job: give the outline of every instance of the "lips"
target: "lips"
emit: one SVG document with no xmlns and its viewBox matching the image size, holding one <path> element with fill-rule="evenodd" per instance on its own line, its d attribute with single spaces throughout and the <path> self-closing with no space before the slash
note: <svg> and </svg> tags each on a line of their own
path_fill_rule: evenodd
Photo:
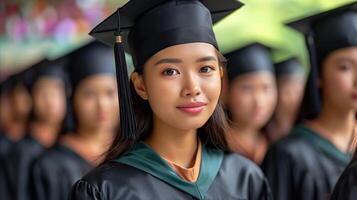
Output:
<svg viewBox="0 0 357 200">
<path fill-rule="evenodd" d="M 207 104 L 208 103 L 200 102 L 195 102 L 193 103 L 186 104 L 178 106 L 177 107 L 178 109 L 188 114 L 199 114 L 204 108 Z"/>
<path fill-rule="evenodd" d="M 357 93 L 355 93 L 351 95 L 352 98 L 356 100 L 357 100 Z"/>
</svg>

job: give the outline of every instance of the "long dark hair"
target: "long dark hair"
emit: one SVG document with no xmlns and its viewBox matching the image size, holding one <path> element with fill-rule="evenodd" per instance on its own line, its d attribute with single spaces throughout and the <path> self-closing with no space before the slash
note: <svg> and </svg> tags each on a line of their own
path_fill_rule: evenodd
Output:
<svg viewBox="0 0 357 200">
<path fill-rule="evenodd" d="M 142 99 L 137 93 L 132 82 L 130 82 L 130 88 L 134 106 L 135 110 L 135 116 L 137 124 L 137 134 L 135 139 L 124 138 L 120 133 L 117 133 L 115 137 L 111 146 L 107 152 L 103 163 L 110 161 L 125 153 L 131 149 L 138 141 L 144 140 L 149 136 L 152 131 L 153 127 L 153 113 L 151 108 L 147 100 Z M 198 129 L 197 133 L 202 143 L 209 147 L 219 149 L 226 151 L 228 150 L 228 146 L 225 135 L 228 126 L 226 117 L 225 113 L 223 109 L 223 105 L 220 100 L 219 101 L 213 113 L 208 120 L 202 127 Z M 217 51 L 217 54 L 220 65 L 220 69 L 221 71 L 226 64 L 226 60 L 222 54 Z M 140 67 L 134 71 L 143 76 L 143 69 L 144 68 Z"/>
</svg>

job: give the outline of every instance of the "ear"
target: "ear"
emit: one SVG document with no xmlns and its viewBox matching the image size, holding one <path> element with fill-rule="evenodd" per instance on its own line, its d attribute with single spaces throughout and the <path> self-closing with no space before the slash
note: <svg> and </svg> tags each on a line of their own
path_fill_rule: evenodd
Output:
<svg viewBox="0 0 357 200">
<path fill-rule="evenodd" d="M 148 95 L 146 89 L 142 75 L 140 75 L 136 72 L 133 72 L 131 76 L 131 80 L 134 86 L 134 88 L 138 95 L 145 100 L 149 99 L 148 98 Z"/>
</svg>

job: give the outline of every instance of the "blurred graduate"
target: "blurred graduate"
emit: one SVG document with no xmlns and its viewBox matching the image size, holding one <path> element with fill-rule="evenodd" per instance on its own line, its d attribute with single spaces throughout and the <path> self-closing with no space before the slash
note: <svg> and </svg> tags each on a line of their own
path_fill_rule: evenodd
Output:
<svg viewBox="0 0 357 200">
<path fill-rule="evenodd" d="M 28 86 L 33 104 L 30 115 L 25 137 L 11 147 L 6 160 L 6 171 L 8 176 L 11 193 L 11 199 L 30 199 L 29 186 L 29 182 L 30 168 L 34 160 L 46 149 L 52 146 L 56 140 L 61 129 L 66 110 L 66 82 L 68 82 L 64 70 L 63 65 L 64 61 L 62 60 L 53 61 L 43 60 L 43 61 L 31 68 L 29 73 L 31 73 L 31 80 Z"/>
<path fill-rule="evenodd" d="M 228 60 L 227 65 L 228 87 L 228 91 L 226 99 L 228 115 L 230 119 L 230 128 L 227 134 L 228 142 L 230 149 L 235 152 L 243 155 L 258 164 L 262 162 L 268 147 L 268 141 L 266 135 L 261 131 L 273 114 L 276 105 L 277 97 L 277 91 L 274 70 L 274 66 L 270 56 L 270 48 L 258 43 L 253 43 L 229 53 L 225 56 Z"/>
<path fill-rule="evenodd" d="M 306 200 L 315 199 L 328 199 L 338 178 L 351 159 L 350 145 L 353 138 L 357 105 L 357 20 L 356 1 L 353 3 L 290 23 L 291 26 L 304 33 L 310 56 L 311 70 L 309 74 L 305 91 L 300 115 L 301 119 L 288 136 L 271 147 L 263 164 L 264 170 L 270 182 L 275 199 L 302 199 Z"/>
<path fill-rule="evenodd" d="M 55 146 L 47 151 L 37 159 L 32 168 L 31 193 L 33 199 L 40 200 L 58 200 L 67 199 L 72 185 L 93 167 L 100 163 L 103 155 L 108 150 L 119 124 L 119 109 L 117 85 L 115 74 L 115 67 L 112 49 L 101 43 L 97 42 L 92 42 L 65 56 L 69 59 L 68 70 L 72 88 L 72 93 L 69 108 L 68 117 L 74 116 L 73 121 L 74 128 L 68 127 L 66 131 L 60 136 Z"/>
</svg>

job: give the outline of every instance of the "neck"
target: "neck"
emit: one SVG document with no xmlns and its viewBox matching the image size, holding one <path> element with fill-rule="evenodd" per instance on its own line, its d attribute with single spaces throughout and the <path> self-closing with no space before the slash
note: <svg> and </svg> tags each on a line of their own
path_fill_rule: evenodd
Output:
<svg viewBox="0 0 357 200">
<path fill-rule="evenodd" d="M 344 152 L 348 150 L 354 133 L 353 133 L 355 125 L 355 112 L 352 110 L 333 109 L 333 106 L 324 105 L 319 117 L 311 121 L 311 125 L 319 130 L 318 133 L 330 140 L 337 148 Z"/>
<path fill-rule="evenodd" d="M 285 134 L 290 130 L 294 123 L 294 119 L 291 117 L 285 114 L 277 112 L 275 116 L 274 114 L 273 121 L 270 123 L 273 123 L 274 128 L 274 132 L 278 132 L 277 133 L 273 133 L 275 134 L 282 135 L 280 134 Z"/>
<path fill-rule="evenodd" d="M 111 144 L 114 133 L 110 131 L 99 129 L 91 129 L 84 127 L 78 126 L 76 133 L 71 133 L 67 134 L 61 138 L 61 142 L 65 144 L 81 156 L 81 157 L 94 166 L 98 164 L 102 161 L 104 155 L 103 155 L 110 145 Z"/>
<path fill-rule="evenodd" d="M 98 128 L 96 129 L 87 128 L 82 126 L 79 126 L 77 129 L 76 133 L 77 137 L 81 138 L 81 140 L 91 143 L 99 144 L 97 143 L 100 142 L 108 142 L 109 138 L 111 138 L 113 135 L 114 134 L 110 131 Z"/>
<path fill-rule="evenodd" d="M 180 130 L 176 128 L 170 126 L 162 122 L 157 119 L 154 119 L 154 123 L 153 130 L 149 137 L 145 142 L 153 148 L 158 154 L 171 161 L 181 166 L 186 167 L 190 167 L 192 161 L 195 157 L 198 145 L 197 129 L 191 130 Z"/>
<path fill-rule="evenodd" d="M 233 132 L 235 135 L 239 134 L 240 136 L 249 137 L 255 138 L 255 137 L 259 135 L 259 130 L 256 128 L 252 126 L 245 125 L 233 122 L 231 126 L 231 128 L 233 131 Z"/>
<path fill-rule="evenodd" d="M 15 142 L 20 140 L 21 139 L 22 139 L 25 134 L 26 124 L 24 123 L 20 123 L 16 121 L 10 123 L 6 132 L 6 134 L 10 140 L 15 141 Z"/>
<path fill-rule="evenodd" d="M 52 146 L 56 140 L 57 137 L 59 132 L 60 126 L 57 124 L 51 124 L 43 122 L 37 121 L 33 122 L 30 124 L 31 134 L 34 138 L 35 139 L 43 145 L 43 146 L 48 147 Z"/>
</svg>

